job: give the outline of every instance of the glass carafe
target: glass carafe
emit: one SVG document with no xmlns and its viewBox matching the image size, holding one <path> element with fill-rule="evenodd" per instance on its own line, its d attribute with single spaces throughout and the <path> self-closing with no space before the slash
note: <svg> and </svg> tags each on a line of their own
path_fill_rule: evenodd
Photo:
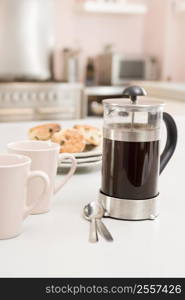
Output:
<svg viewBox="0 0 185 300">
<path fill-rule="evenodd" d="M 177 140 L 177 129 L 173 118 L 167 113 L 163 113 L 164 103 L 149 100 L 145 101 L 143 98 L 137 99 L 138 96 L 143 96 L 147 93 L 139 87 L 129 87 L 124 91 L 124 95 L 128 95 L 129 99 L 112 99 L 104 100 L 104 117 L 103 140 L 102 184 L 101 185 L 101 192 L 105 208 L 111 210 L 110 205 L 114 211 L 114 205 L 119 206 L 119 210 L 125 209 L 122 199 L 129 201 L 135 200 L 138 201 L 150 199 L 156 203 L 159 194 L 158 183 L 158 179 L 159 175 L 163 170 L 171 157 L 175 149 Z M 162 119 L 165 122 L 167 130 L 167 143 L 161 156 L 160 149 L 161 131 Z M 112 216 L 120 218 L 125 212 L 118 211 L 119 212 Z M 135 209 L 134 203 L 131 203 L 130 209 Z M 144 205 L 149 205 L 145 200 Z"/>
</svg>

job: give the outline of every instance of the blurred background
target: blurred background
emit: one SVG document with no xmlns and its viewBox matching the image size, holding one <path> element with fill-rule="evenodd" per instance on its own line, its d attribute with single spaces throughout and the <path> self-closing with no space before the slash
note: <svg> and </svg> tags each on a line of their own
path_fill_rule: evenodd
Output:
<svg viewBox="0 0 185 300">
<path fill-rule="evenodd" d="M 102 99 L 121 96 L 124 87 L 133 84 L 142 85 L 147 91 L 149 96 L 164 100 L 168 105 L 168 111 L 179 114 L 185 113 L 185 0 L 31 0 L 0 0 L 0 122 L 8 121 L 77 119 L 89 116 L 102 116 Z"/>
</svg>

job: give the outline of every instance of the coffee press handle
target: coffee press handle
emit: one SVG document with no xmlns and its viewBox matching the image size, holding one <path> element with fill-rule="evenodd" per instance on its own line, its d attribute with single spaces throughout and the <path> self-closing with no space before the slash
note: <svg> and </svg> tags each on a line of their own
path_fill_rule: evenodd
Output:
<svg viewBox="0 0 185 300">
<path fill-rule="evenodd" d="M 168 163 L 174 152 L 177 144 L 177 127 L 175 122 L 171 115 L 165 112 L 163 114 L 163 119 L 165 123 L 167 131 L 167 139 L 165 147 L 161 155 L 160 160 L 160 175 Z"/>
</svg>

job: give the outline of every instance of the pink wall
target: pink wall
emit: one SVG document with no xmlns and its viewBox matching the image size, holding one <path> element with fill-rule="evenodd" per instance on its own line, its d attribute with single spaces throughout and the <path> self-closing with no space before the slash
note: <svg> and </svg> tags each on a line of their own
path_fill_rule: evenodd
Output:
<svg viewBox="0 0 185 300">
<path fill-rule="evenodd" d="M 110 43 L 114 44 L 116 50 L 131 54 L 148 54 L 157 56 L 160 62 L 161 79 L 166 80 L 171 78 L 174 81 L 185 81 L 185 63 L 185 13 L 181 16 L 174 13 L 173 0 L 126 0 L 132 2 L 145 2 L 148 6 L 149 10 L 146 16 L 107 15 L 77 13 L 74 9 L 73 4 L 75 0 L 55 0 L 57 5 L 56 25 L 57 31 L 57 43 L 56 47 L 58 50 L 65 47 L 80 47 L 82 51 L 80 57 L 81 67 L 80 78 L 82 79 L 84 75 L 84 69 L 87 57 L 91 55 L 93 56 L 100 52 L 105 44 Z M 56 69 L 59 78 L 62 70 Z M 178 2 L 183 0 L 174 0 Z"/>
<path fill-rule="evenodd" d="M 163 74 L 164 78 L 168 76 L 169 78 L 170 76 L 173 81 L 185 82 L 185 12 L 183 13 L 174 13 L 174 9 L 173 5 L 174 1 L 170 0 L 169 0 L 170 4 L 169 6 L 168 23 L 166 37 L 167 35 L 167 42 L 165 46 L 166 52 L 166 59 L 164 65 Z M 183 0 L 175 0 L 179 2 Z"/>
<path fill-rule="evenodd" d="M 174 73 L 174 79 L 177 81 L 185 82 L 185 14 L 179 18 L 176 22 L 176 38 L 175 42 L 177 43 L 171 43 L 171 48 L 174 49 L 173 69 Z M 176 52 L 175 50 L 176 48 Z"/>
<path fill-rule="evenodd" d="M 161 79 L 174 81 L 185 82 L 185 37 L 185 13 L 181 14 L 176 12 L 176 5 L 183 0 L 150 0 L 150 12 L 147 17 L 146 22 L 147 26 L 145 28 L 145 51 L 150 53 L 150 51 L 154 52 L 159 59 L 161 63 Z"/>
<path fill-rule="evenodd" d="M 144 23 L 145 16 L 133 16 L 92 14 L 78 13 L 74 11 L 73 0 L 57 0 L 57 19 L 56 23 L 57 29 L 57 48 L 70 47 L 79 47 L 82 49 L 81 60 L 83 69 L 87 56 L 98 54 L 103 48 L 106 43 L 113 43 L 117 51 L 123 51 L 126 53 L 141 54 L 144 50 L 144 29 L 145 21 Z M 130 39 L 134 36 L 134 42 Z M 83 76 L 83 72 L 81 69 L 81 77 Z M 59 75 L 60 71 L 58 70 Z"/>
<path fill-rule="evenodd" d="M 145 19 L 144 37 L 144 50 L 147 55 L 155 55 L 158 59 L 160 63 L 160 74 L 162 74 L 162 67 L 164 62 L 164 58 L 165 36 L 165 26 L 167 13 L 166 6 L 166 0 L 149 0 L 144 1 L 148 4 L 149 9 Z"/>
</svg>

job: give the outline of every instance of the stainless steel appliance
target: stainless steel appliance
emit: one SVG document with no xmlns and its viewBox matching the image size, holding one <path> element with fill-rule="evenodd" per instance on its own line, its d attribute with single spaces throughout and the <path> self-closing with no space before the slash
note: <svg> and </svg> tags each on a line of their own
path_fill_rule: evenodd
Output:
<svg viewBox="0 0 185 300">
<path fill-rule="evenodd" d="M 167 113 L 163 113 L 164 104 L 159 102 L 145 101 L 142 98 L 138 100 L 137 97 L 146 95 L 146 91 L 139 87 L 135 86 L 125 89 L 124 94 L 130 98 L 130 100 L 122 99 L 114 99 L 104 100 L 104 117 L 103 140 L 102 182 L 100 196 L 100 200 L 106 212 L 106 216 L 114 218 L 132 220 L 155 219 L 159 213 L 159 200 L 158 177 L 162 172 L 173 154 L 176 147 L 177 139 L 177 130 L 175 122 L 171 116 Z M 163 118 L 167 131 L 167 139 L 165 147 L 160 157 L 161 123 Z"/>
<path fill-rule="evenodd" d="M 131 81 L 136 80 L 148 80 L 150 81 L 157 80 L 159 76 L 158 65 L 156 57 L 147 57 L 134 55 L 130 56 L 122 54 L 114 53 L 104 53 L 96 57 L 96 80 L 97 84 L 102 85 L 122 85 Z"/>
<path fill-rule="evenodd" d="M 51 78 L 50 63 L 50 56 L 54 46 L 53 13 L 54 12 L 53 7 L 54 1 L 50 0 L 0 0 L 0 80 L 5 81 L 18 80 L 16 81 L 29 80 L 47 80 Z"/>
<path fill-rule="evenodd" d="M 107 98 L 119 98 L 122 96 L 123 88 L 124 87 L 112 86 L 96 86 L 92 87 L 86 87 L 85 90 L 85 94 L 87 98 L 88 106 L 88 116 L 97 116 L 102 117 L 103 113 L 103 106 L 102 101 Z"/>
<path fill-rule="evenodd" d="M 84 96 L 84 89 L 82 84 L 69 84 L 50 82 L 45 83 L 43 82 L 13 82 L 11 83 L 0 83 L 0 122 L 9 121 L 43 120 L 53 120 L 57 119 L 61 120 L 66 119 L 77 119 L 85 117 L 87 108 L 86 103 L 86 99 Z"/>
</svg>

